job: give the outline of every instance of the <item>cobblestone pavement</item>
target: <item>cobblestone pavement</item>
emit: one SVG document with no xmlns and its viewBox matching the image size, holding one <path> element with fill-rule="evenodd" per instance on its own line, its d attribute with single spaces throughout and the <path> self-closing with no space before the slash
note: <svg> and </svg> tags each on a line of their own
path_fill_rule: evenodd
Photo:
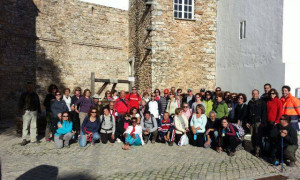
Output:
<svg viewBox="0 0 300 180">
<path fill-rule="evenodd" d="M 176 146 L 170 147 L 164 144 L 148 144 L 142 147 L 135 147 L 128 151 L 121 150 L 122 144 L 119 143 L 103 145 L 98 143 L 93 147 L 89 145 L 85 148 L 81 148 L 76 144 L 72 144 L 70 148 L 56 149 L 53 143 L 46 143 L 43 138 L 41 144 L 29 144 L 24 147 L 20 146 L 21 138 L 14 133 L 11 127 L 0 134 L 0 155 L 2 163 L 2 178 L 5 180 L 15 179 L 22 175 L 23 179 L 125 179 L 222 179 L 251 179 L 279 174 L 280 167 L 275 167 L 243 150 L 237 152 L 235 157 L 229 157 L 224 153 L 218 153 L 212 150 L 188 146 L 180 147 Z M 285 167 L 285 173 L 282 175 L 287 175 L 292 179 L 300 178 L 300 164 L 298 160 L 296 168 Z M 298 149 L 297 154 L 298 159 L 300 159 L 300 152 Z"/>
</svg>

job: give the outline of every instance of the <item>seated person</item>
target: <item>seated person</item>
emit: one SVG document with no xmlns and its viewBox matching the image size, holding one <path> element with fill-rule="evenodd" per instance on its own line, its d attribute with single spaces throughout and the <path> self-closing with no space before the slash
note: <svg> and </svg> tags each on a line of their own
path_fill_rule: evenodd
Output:
<svg viewBox="0 0 300 180">
<path fill-rule="evenodd" d="M 60 149 L 60 148 L 67 147 L 69 148 L 69 142 L 73 135 L 72 130 L 72 122 L 69 118 L 69 116 L 68 112 L 64 112 L 62 115 L 62 120 L 61 120 L 57 123 L 57 127 L 58 127 L 55 134 L 54 139 L 54 140 L 56 147 Z"/>
<path fill-rule="evenodd" d="M 100 135 L 102 143 L 105 144 L 109 141 L 110 143 L 114 143 L 115 142 L 115 138 L 114 136 L 116 127 L 115 120 L 114 116 L 110 114 L 109 110 L 106 106 L 103 110 L 104 114 L 100 116 L 100 122 L 101 126 L 100 131 Z"/>
<path fill-rule="evenodd" d="M 289 160 L 289 166 L 294 167 L 295 167 L 296 158 L 295 154 L 298 148 L 298 141 L 297 132 L 295 128 L 290 124 L 290 117 L 286 115 L 282 115 L 280 119 L 280 124 L 277 125 L 271 132 L 271 137 L 274 145 L 276 145 L 272 148 L 271 155 L 271 156 L 275 165 L 279 165 L 279 163 L 278 159 L 281 159 L 282 144 L 283 146 L 283 157 L 285 160 Z M 282 143 L 283 140 L 283 145 Z"/>
<path fill-rule="evenodd" d="M 170 146 L 172 146 L 175 138 L 174 129 L 174 125 L 173 120 L 169 117 L 169 113 L 167 112 L 166 111 L 163 115 L 163 119 L 159 121 L 158 130 L 159 137 L 160 141 L 164 143 L 165 141 L 166 143 L 168 142 Z"/>
<path fill-rule="evenodd" d="M 94 108 L 94 107 L 89 110 L 88 116 L 86 116 L 83 122 L 81 127 L 81 131 L 79 139 L 79 146 L 81 147 L 85 147 L 87 144 L 87 142 L 90 142 L 93 147 L 95 142 L 95 141 L 100 139 L 100 136 L 98 132 L 100 127 L 100 119 L 99 117 L 97 108 Z"/>
<path fill-rule="evenodd" d="M 174 125 L 175 131 L 175 141 L 177 145 L 183 135 L 188 133 L 189 131 L 188 119 L 181 113 L 183 112 L 182 108 L 176 108 L 175 110 L 174 123 L 175 127 Z"/>
<path fill-rule="evenodd" d="M 132 119 L 132 125 L 128 126 L 128 127 L 124 133 L 125 140 L 125 144 L 122 149 L 127 150 L 131 149 L 130 148 L 130 146 L 140 146 L 144 144 L 144 143 L 141 138 L 142 136 L 142 127 L 139 125 L 137 125 L 137 119 L 138 118 L 134 117 Z"/>
<path fill-rule="evenodd" d="M 193 146 L 202 147 L 204 147 L 205 139 L 205 127 L 207 123 L 207 118 L 205 114 L 205 107 L 201 104 L 197 104 L 195 110 L 196 114 L 193 115 L 191 121 L 190 120 L 190 125 L 192 130 L 193 136 Z"/>
<path fill-rule="evenodd" d="M 218 140 L 218 136 L 220 128 L 221 128 L 221 124 L 219 119 L 216 119 L 216 113 L 215 111 L 211 111 L 209 114 L 209 117 L 206 126 L 206 131 L 205 133 L 206 137 L 206 141 L 204 145 L 205 148 L 210 148 L 210 147 L 214 148 L 217 147 Z"/>
<path fill-rule="evenodd" d="M 234 156 L 235 154 L 236 148 L 241 142 L 237 134 L 238 130 L 233 125 L 229 123 L 227 118 L 223 118 L 221 122 L 222 126 L 221 131 L 221 136 L 219 144 L 222 145 L 216 149 L 218 150 L 216 151 L 220 152 L 227 149 L 229 157 L 230 156 Z"/>
<path fill-rule="evenodd" d="M 151 116 L 149 111 L 145 112 L 144 116 L 141 120 L 141 126 L 143 130 L 143 139 L 146 144 L 150 138 L 152 138 L 151 142 L 154 144 L 156 140 L 158 134 L 157 127 L 157 123 L 156 119 L 152 116 Z"/>
</svg>

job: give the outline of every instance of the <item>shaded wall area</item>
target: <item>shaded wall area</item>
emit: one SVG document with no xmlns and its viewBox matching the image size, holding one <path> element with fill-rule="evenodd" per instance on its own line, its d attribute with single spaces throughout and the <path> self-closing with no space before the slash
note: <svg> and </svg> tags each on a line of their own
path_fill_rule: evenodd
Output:
<svg viewBox="0 0 300 180">
<path fill-rule="evenodd" d="M 16 110 L 17 100 L 27 81 L 33 81 L 36 85 L 38 94 L 40 95 L 42 101 L 47 92 L 47 87 L 52 83 L 57 84 L 60 88 L 69 87 L 71 90 L 78 86 L 84 88 L 90 88 L 91 82 L 90 83 L 91 72 L 95 72 L 96 78 L 110 78 L 127 79 L 129 66 L 128 59 L 128 11 L 71 0 L 58 1 L 54 0 L 45 1 L 39 0 L 23 0 L 21 1 L 9 0 L 2 2 L 0 19 L 1 71 L 1 82 L 6 89 L 1 88 L 1 116 L 4 117 Z M 127 90 L 128 85 L 117 85 L 117 90 L 123 89 Z M 96 87 L 96 91 L 103 84 L 98 83 Z M 106 88 L 110 89 L 111 85 Z"/>
</svg>

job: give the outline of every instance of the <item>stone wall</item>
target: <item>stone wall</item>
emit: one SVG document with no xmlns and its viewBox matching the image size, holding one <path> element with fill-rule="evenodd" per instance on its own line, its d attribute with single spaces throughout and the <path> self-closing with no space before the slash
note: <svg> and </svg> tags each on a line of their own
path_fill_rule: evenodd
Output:
<svg viewBox="0 0 300 180">
<path fill-rule="evenodd" d="M 150 58 L 146 59 L 151 67 L 151 73 L 144 71 L 138 71 L 136 76 L 141 78 L 146 77 L 147 81 L 151 76 L 151 81 L 152 89 L 158 88 L 162 89 L 174 86 L 186 89 L 190 87 L 195 89 L 197 91 L 202 87 L 209 89 L 215 88 L 215 81 L 216 35 L 216 0 L 209 1 L 205 0 L 195 0 L 195 7 L 194 20 L 184 20 L 174 19 L 173 10 L 173 0 L 153 0 L 153 5 L 151 6 L 150 23 L 145 26 L 140 23 L 138 25 L 141 33 L 147 32 L 147 27 L 151 27 L 153 30 L 149 34 L 152 49 Z M 138 3 L 143 8 L 139 8 L 139 22 L 143 22 L 143 16 L 145 13 L 145 9 L 147 9 L 141 0 L 133 0 L 133 2 Z M 139 42 L 142 43 L 144 39 L 137 38 Z M 140 60 L 143 58 L 141 57 L 136 58 Z"/>
<path fill-rule="evenodd" d="M 95 72 L 96 78 L 111 78 L 128 79 L 128 33 L 128 11 L 80 2 L 75 0 L 23 0 L 21 1 L 11 0 L 1 1 L 0 20 L 0 53 L 1 75 L 0 73 L 2 87 L 0 91 L 1 95 L 1 100 L 0 104 L 2 117 L 7 115 L 7 110 L 16 110 L 16 102 L 27 81 L 32 81 L 36 84 L 38 92 L 42 99 L 46 94 L 47 87 L 52 83 L 58 84 L 61 87 L 68 87 L 72 89 L 77 86 L 84 88 L 90 88 L 91 80 L 90 82 L 91 72 Z M 127 89 L 129 85 L 118 85 L 116 89 Z M 102 83 L 96 83 L 96 92 L 100 87 Z"/>
</svg>

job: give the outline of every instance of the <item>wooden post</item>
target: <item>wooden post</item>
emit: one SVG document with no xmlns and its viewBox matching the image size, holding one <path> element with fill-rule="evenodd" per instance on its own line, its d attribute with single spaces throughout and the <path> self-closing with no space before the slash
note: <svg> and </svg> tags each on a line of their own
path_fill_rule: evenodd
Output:
<svg viewBox="0 0 300 180">
<path fill-rule="evenodd" d="M 91 74 L 91 92 L 93 96 L 95 92 L 95 74 L 93 71 Z"/>
</svg>

